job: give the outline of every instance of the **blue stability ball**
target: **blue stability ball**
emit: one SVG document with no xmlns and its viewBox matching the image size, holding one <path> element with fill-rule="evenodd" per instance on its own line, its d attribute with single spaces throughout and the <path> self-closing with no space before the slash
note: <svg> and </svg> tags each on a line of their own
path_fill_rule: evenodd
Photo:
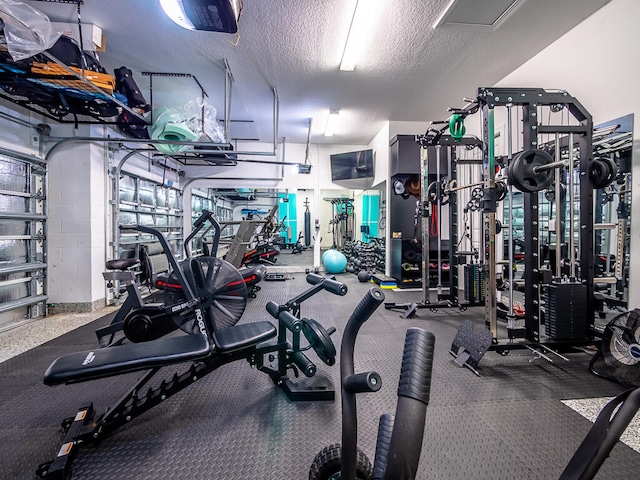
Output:
<svg viewBox="0 0 640 480">
<path fill-rule="evenodd" d="M 345 269 L 347 265 L 347 260 L 344 254 L 336 250 L 328 250 L 323 256 L 322 262 L 327 272 L 333 274 L 338 273 L 342 273 Z"/>
</svg>

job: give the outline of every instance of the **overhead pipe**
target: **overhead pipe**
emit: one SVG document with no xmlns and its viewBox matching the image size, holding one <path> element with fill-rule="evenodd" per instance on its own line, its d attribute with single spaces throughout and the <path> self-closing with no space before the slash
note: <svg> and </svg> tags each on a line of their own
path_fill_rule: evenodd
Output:
<svg viewBox="0 0 640 480">
<path fill-rule="evenodd" d="M 34 129 L 39 130 L 43 128 L 42 124 L 35 124 L 25 120 L 16 117 L 9 114 L 5 112 L 0 111 L 0 117 L 1 117 L 8 120 L 23 126 L 29 127 Z"/>
<path fill-rule="evenodd" d="M 273 143 L 274 155 L 276 154 L 277 144 L 278 127 L 279 119 L 279 99 L 275 85 L 272 87 L 273 97 Z"/>
<path fill-rule="evenodd" d="M 56 142 L 46 154 L 45 159 L 47 162 L 56 150 L 67 144 L 72 143 L 90 142 L 113 143 L 128 144 L 126 143 L 143 144 L 158 144 L 181 145 L 194 146 L 217 147 L 227 146 L 227 144 L 196 142 L 190 142 L 167 140 L 133 139 L 125 138 L 103 137 L 93 137 L 88 136 L 84 137 L 50 137 L 51 140 Z M 274 152 L 268 152 L 243 151 L 221 150 L 213 150 L 209 152 L 219 154 L 253 155 L 260 156 L 276 156 L 276 151 L 274 146 Z M 207 151 L 205 150 L 195 150 L 187 152 L 199 153 Z"/>
<path fill-rule="evenodd" d="M 224 133 L 225 139 L 228 139 L 229 135 L 230 112 L 231 108 L 232 86 L 234 79 L 228 62 L 226 58 L 223 60 L 225 68 L 224 98 Z"/>
</svg>

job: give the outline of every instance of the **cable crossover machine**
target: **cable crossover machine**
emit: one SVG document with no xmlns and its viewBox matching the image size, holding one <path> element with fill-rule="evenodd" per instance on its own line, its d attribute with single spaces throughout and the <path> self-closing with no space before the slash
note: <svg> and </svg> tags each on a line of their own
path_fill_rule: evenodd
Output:
<svg viewBox="0 0 640 480">
<path fill-rule="evenodd" d="M 460 366 L 466 366 L 477 374 L 478 363 L 489 349 L 505 354 L 515 348 L 529 348 L 537 356 L 551 361 L 554 356 L 569 360 L 555 350 L 600 342 L 601 330 L 594 325 L 598 302 L 594 290 L 595 282 L 619 281 L 594 274 L 594 233 L 602 226 L 594 224 L 594 192 L 610 185 L 618 175 L 616 161 L 603 156 L 594 157 L 592 116 L 575 97 L 564 91 L 535 88 L 497 88 L 481 87 L 463 108 L 449 108 L 449 120 L 432 122 L 425 134 L 416 136 L 421 152 L 421 197 L 417 210 L 427 226 L 436 222 L 437 238 L 430 234 L 430 228 L 422 228 L 422 277 L 423 298 L 421 303 L 398 304 L 386 303 L 385 308 L 405 310 L 403 317 L 411 317 L 421 308 L 457 307 L 464 311 L 468 306 L 484 305 L 485 328 L 475 329 L 472 320 L 462 321 L 450 351 Z M 448 287 L 442 281 L 442 245 L 441 214 L 448 205 L 449 237 L 448 260 L 450 271 Z M 514 189 L 521 192 L 524 233 L 521 239 L 514 240 Z M 464 123 L 466 117 L 477 113 L 482 115 L 482 139 L 466 134 Z M 459 168 L 480 167 L 480 175 L 466 185 L 459 183 Z M 546 198 L 555 218 L 541 216 L 541 202 Z M 524 271 L 521 281 L 515 280 L 516 259 L 523 262 Z M 506 155 L 496 155 L 496 139 L 500 136 L 498 143 L 506 147 Z M 502 232 L 504 236 L 504 249 L 496 250 L 496 238 Z M 470 226 L 467 219 L 477 212 L 482 215 L 480 221 Z M 524 300 L 518 309 L 513 290 L 523 293 Z M 508 293 L 507 305 L 498 299 L 499 289 Z M 498 208 L 501 201 L 508 202 L 502 221 Z M 437 262 L 429 258 L 431 247 L 435 239 Z M 464 293 L 459 290 L 461 268 L 464 276 Z M 436 286 L 437 298 L 431 299 L 430 284 Z M 496 114 L 503 128 L 496 135 Z M 474 232 L 480 233 L 480 241 L 470 241 Z M 471 158 L 464 152 L 479 153 Z M 461 248 L 465 239 L 470 248 Z M 499 316 L 507 322 L 498 323 Z M 431 263 L 437 267 L 434 275 Z"/>
</svg>

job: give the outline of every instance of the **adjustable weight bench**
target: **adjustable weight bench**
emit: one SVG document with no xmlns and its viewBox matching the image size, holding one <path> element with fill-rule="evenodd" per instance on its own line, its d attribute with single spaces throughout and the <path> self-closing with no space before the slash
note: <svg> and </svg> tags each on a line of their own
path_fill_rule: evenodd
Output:
<svg viewBox="0 0 640 480">
<path fill-rule="evenodd" d="M 66 435 L 54 461 L 41 464 L 35 472 L 40 476 L 55 480 L 63 480 L 68 477 L 72 460 L 80 445 L 98 440 L 223 365 L 241 359 L 252 361 L 258 352 L 257 347 L 278 335 L 276 327 L 267 320 L 253 323 L 233 326 L 210 332 L 211 337 L 205 334 L 195 334 L 166 337 L 147 342 L 126 344 L 67 354 L 55 360 L 45 372 L 44 383 L 48 385 L 71 384 L 138 371 L 146 371 L 133 386 L 113 405 L 94 421 L 93 404 L 81 407 L 75 416 L 64 420 L 62 425 Z M 158 387 L 150 388 L 143 396 L 142 387 L 149 382 L 162 367 L 191 361 L 184 373 L 173 375 L 170 379 L 162 381 Z"/>
<path fill-rule="evenodd" d="M 92 350 L 71 353 L 58 358 L 49 366 L 44 376 L 44 384 L 49 385 L 68 384 L 75 383 L 196 360 L 206 361 L 208 357 L 228 354 L 244 350 L 276 336 L 276 328 L 269 322 L 257 322 L 224 328 L 213 332 L 213 346 L 205 335 L 194 334 L 163 338 L 148 342 L 127 344 Z"/>
<path fill-rule="evenodd" d="M 68 477 L 73 458 L 80 446 L 98 441 L 117 429 L 223 365 L 239 360 L 245 360 L 267 375 L 292 400 L 334 400 L 334 390 L 321 382 L 311 385 L 296 384 L 288 376 L 288 370 L 300 371 L 307 377 L 315 376 L 316 366 L 302 352 L 312 348 L 326 365 L 335 364 L 335 349 L 330 339 L 333 329 L 325 330 L 316 320 L 300 318 L 300 303 L 323 289 L 337 295 L 346 295 L 347 287 L 333 279 L 310 275 L 306 278 L 313 286 L 283 305 L 270 302 L 266 309 L 277 322 L 278 327 L 269 321 L 265 321 L 215 328 L 215 319 L 206 302 L 191 293 L 192 286 L 199 287 L 206 277 L 194 258 L 183 267 L 187 291 L 186 301 L 197 300 L 189 318 L 189 330 L 145 342 L 116 344 L 106 347 L 67 354 L 53 361 L 45 373 L 44 383 L 48 385 L 71 384 L 133 372 L 141 372 L 140 377 L 116 402 L 97 418 L 92 405 L 80 407 L 76 415 L 63 421 L 64 438 L 55 460 L 40 465 L 36 473 L 48 479 L 63 480 Z M 177 365 L 185 363 L 182 373 L 174 373 L 175 369 L 162 370 L 168 366 Z M 149 383 L 161 370 L 169 373 L 160 381 Z M 309 346 L 303 347 L 299 341 L 302 334 L 308 339 Z"/>
</svg>

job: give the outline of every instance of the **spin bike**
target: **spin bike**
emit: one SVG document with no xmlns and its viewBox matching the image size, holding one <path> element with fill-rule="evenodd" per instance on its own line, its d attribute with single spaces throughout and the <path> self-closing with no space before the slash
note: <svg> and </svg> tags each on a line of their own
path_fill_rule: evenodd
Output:
<svg viewBox="0 0 640 480">
<path fill-rule="evenodd" d="M 212 251 L 216 252 L 221 233 L 221 227 L 209 211 L 204 210 L 194 224 L 194 229 L 184 242 L 186 260 L 179 264 L 172 253 L 168 244 L 163 236 L 158 236 L 155 229 L 142 226 L 120 226 L 123 231 L 137 231 L 154 235 L 158 240 L 170 266 L 171 274 L 154 276 L 151 265 L 142 265 L 147 277 L 151 278 L 155 287 L 164 291 L 163 302 L 144 302 L 142 298 L 133 268 L 141 265 L 141 260 L 137 258 L 118 259 L 107 261 L 103 276 L 107 282 L 118 281 L 125 286 L 127 297 L 116 314 L 111 324 L 96 331 L 99 342 L 103 346 L 120 343 L 127 339 L 133 342 L 142 342 L 158 339 L 177 329 L 184 319 L 193 309 L 193 302 L 187 302 L 185 296 L 187 279 L 181 273 L 182 267 L 187 266 L 191 253 L 189 246 L 192 239 L 209 223 L 213 233 Z M 238 270 L 227 262 L 206 256 L 201 261 L 220 271 L 215 277 L 210 277 L 208 285 L 198 291 L 199 298 L 204 302 L 206 308 L 212 308 L 219 323 L 231 324 L 236 322 L 244 311 L 244 301 L 248 297 L 255 297 L 255 292 L 260 288 L 257 284 L 264 276 L 264 266 Z M 239 284 L 239 277 L 245 285 L 245 289 Z"/>
<path fill-rule="evenodd" d="M 181 284 L 184 300 L 181 304 L 140 307 L 151 320 L 165 315 L 176 321 L 182 332 L 139 343 L 111 343 L 108 347 L 68 354 L 55 359 L 44 374 L 45 385 L 72 384 L 134 372 L 142 372 L 135 384 L 97 418 L 92 404 L 82 406 L 75 415 L 62 421 L 64 439 L 55 459 L 40 465 L 36 473 L 48 479 L 65 479 L 69 474 L 73 458 L 81 446 L 96 442 L 223 365 L 243 359 L 267 375 L 293 401 L 335 400 L 335 393 L 330 384 L 319 382 L 310 385 L 289 378 L 289 371 L 309 377 L 316 375 L 317 367 L 304 352 L 313 349 L 322 362 L 330 366 L 335 364 L 336 351 L 330 336 L 336 329 L 327 330 L 314 319 L 300 317 L 300 306 L 305 300 L 323 290 L 341 296 L 347 294 L 347 287 L 334 279 L 311 274 L 307 278 L 310 288 L 282 305 L 270 301 L 265 308 L 277 322 L 277 328 L 270 320 L 236 325 L 235 315 L 221 321 L 215 316 L 222 311 L 215 308 L 215 302 L 230 301 L 242 306 L 245 299 L 246 286 L 235 270 L 240 282 L 230 287 L 225 279 L 224 287 L 214 295 L 206 295 L 207 288 L 223 270 L 224 261 L 213 257 L 189 258 L 179 266 L 161 232 L 145 226 L 126 226 L 124 230 L 135 230 L 155 235 L 165 250 L 174 274 Z M 124 259 L 109 263 L 115 273 L 125 272 L 136 260 Z M 185 364 L 182 373 L 177 373 L 175 365 Z M 134 309 L 127 315 L 143 313 Z M 307 339 L 308 345 L 303 347 L 302 337 Z"/>
</svg>

